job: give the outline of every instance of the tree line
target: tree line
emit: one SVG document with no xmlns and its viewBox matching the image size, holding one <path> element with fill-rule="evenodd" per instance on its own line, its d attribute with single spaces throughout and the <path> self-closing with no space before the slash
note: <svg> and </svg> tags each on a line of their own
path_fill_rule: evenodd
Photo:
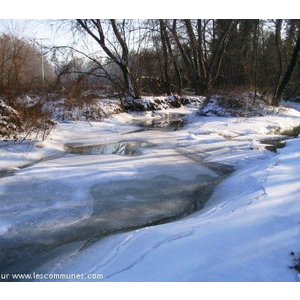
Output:
<svg viewBox="0 0 300 300">
<path fill-rule="evenodd" d="M 0 37 L 0 93 L 5 94 L 22 90 L 28 90 L 41 87 L 42 72 L 41 65 L 41 52 L 38 45 L 35 41 L 19 37 L 12 34 L 2 34 Z M 54 71 L 49 61 L 45 60 L 43 67 L 49 81 L 53 79 Z"/>
<path fill-rule="evenodd" d="M 254 102 L 257 92 L 264 93 L 272 105 L 278 105 L 283 96 L 292 97 L 300 94 L 300 67 L 299 63 L 300 41 L 300 20 L 288 19 L 273 19 L 269 20 L 255 19 L 152 19 L 143 20 L 116 19 L 79 19 L 67 21 L 78 39 L 88 36 L 97 47 L 97 52 L 90 52 L 74 46 L 62 45 L 48 50 L 54 55 L 47 57 L 52 61 L 48 65 L 56 71 L 54 83 L 58 86 L 67 84 L 96 84 L 109 85 L 123 97 L 139 98 L 145 94 L 181 94 L 189 92 L 198 95 L 207 95 L 218 92 L 247 89 L 254 91 Z M 22 71 L 20 57 L 25 57 L 26 50 L 10 50 L 15 53 L 9 63 L 4 64 L 5 51 L 4 46 L 9 44 L 4 40 L 8 38 L 4 34 L 0 40 L 0 66 L 1 70 L 0 89 L 21 83 L 25 78 L 33 80 L 38 71 L 30 70 L 26 74 Z"/>
</svg>

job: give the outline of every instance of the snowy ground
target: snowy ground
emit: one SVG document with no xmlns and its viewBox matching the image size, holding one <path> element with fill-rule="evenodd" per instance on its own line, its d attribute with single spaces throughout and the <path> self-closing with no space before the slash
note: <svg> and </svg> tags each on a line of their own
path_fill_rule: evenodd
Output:
<svg viewBox="0 0 300 300">
<path fill-rule="evenodd" d="M 35 272 L 43 274 L 103 274 L 103 281 L 296 281 L 296 272 L 288 267 L 293 265 L 292 252 L 299 253 L 300 217 L 300 184 L 298 177 L 300 167 L 300 139 L 294 139 L 287 142 L 287 146 L 276 153 L 268 152 L 258 141 L 267 137 L 275 137 L 278 127 L 285 128 L 300 125 L 300 113 L 291 109 L 274 116 L 242 118 L 201 117 L 196 115 L 195 109 L 179 109 L 162 111 L 158 114 L 185 113 L 189 124 L 179 131 L 166 131 L 154 130 L 133 132 L 137 129 L 132 120 L 152 120 L 160 115 L 149 113 L 137 115 L 121 114 L 100 123 L 77 123 L 59 124 L 43 145 L 14 145 L 0 148 L 1 170 L 12 170 L 18 166 L 52 155 L 58 155 L 55 159 L 43 161 L 30 167 L 19 170 L 12 176 L 4 175 L 0 180 L 0 247 L 14 253 L 28 255 L 31 266 L 36 260 L 40 263 L 33 268 Z M 98 184 L 109 185 L 119 181 L 151 180 L 160 176 L 181 182 L 207 176 L 217 176 L 209 166 L 217 163 L 234 166 L 237 170 L 220 183 L 203 209 L 175 222 L 114 234 L 92 242 L 71 237 L 77 225 L 93 216 L 94 206 L 90 188 Z M 111 155 L 64 155 L 63 144 L 68 143 L 94 144 L 120 141 L 121 140 L 141 140 L 155 144 L 154 148 L 142 148 L 142 156 L 130 157 Z M 39 244 L 49 250 L 47 256 L 37 259 L 25 246 Z M 54 244 L 58 236 L 66 240 L 65 244 Z M 144 193 L 151 194 L 156 189 L 155 184 Z M 29 266 L 20 261 L 20 272 Z M 118 224 L 118 211 L 112 216 Z M 20 149 L 25 152 L 20 155 Z"/>
<path fill-rule="evenodd" d="M 300 104 L 299 102 L 287 101 L 282 101 L 281 105 L 288 108 L 292 108 L 299 111 L 300 109 Z"/>
</svg>

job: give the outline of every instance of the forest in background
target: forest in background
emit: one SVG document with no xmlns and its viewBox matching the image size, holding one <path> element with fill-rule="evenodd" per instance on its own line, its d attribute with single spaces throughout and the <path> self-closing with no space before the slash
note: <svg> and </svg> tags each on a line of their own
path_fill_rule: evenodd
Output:
<svg viewBox="0 0 300 300">
<path fill-rule="evenodd" d="M 24 37 L 13 32 L 3 33 L 0 37 L 0 97 L 4 103 L 17 111 L 23 120 L 31 119 L 43 124 L 46 114 L 43 104 L 57 98 L 64 98 L 72 105 L 82 106 L 91 101 L 91 91 L 99 91 L 109 97 L 120 99 L 123 107 L 123 98 L 139 99 L 146 95 L 194 95 L 209 96 L 213 94 L 240 94 L 244 92 L 253 92 L 253 104 L 258 94 L 269 104 L 279 106 L 281 98 L 296 99 L 300 94 L 300 66 L 299 62 L 300 40 L 300 20 L 292 19 L 150 19 L 143 20 L 123 19 L 79 19 L 77 20 L 56 20 L 55 25 L 58 31 L 62 26 L 72 33 L 75 41 L 71 44 L 48 46 L 43 46 L 41 41 Z M 30 108 L 20 100 L 28 95 L 40 98 Z M 93 50 L 89 50 L 89 44 L 93 44 Z M 81 42 L 87 47 L 78 47 Z"/>
</svg>

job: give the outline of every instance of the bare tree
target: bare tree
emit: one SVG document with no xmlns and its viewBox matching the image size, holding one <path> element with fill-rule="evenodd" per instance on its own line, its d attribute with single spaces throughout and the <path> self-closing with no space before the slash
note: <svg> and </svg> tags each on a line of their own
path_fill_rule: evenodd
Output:
<svg viewBox="0 0 300 300">
<path fill-rule="evenodd" d="M 207 42 L 204 38 L 206 33 L 202 31 L 208 29 L 206 22 L 204 28 L 201 20 L 197 20 L 196 31 L 190 19 L 183 20 L 184 25 L 189 45 L 189 48 L 182 42 L 178 33 L 178 20 L 174 19 L 172 24 L 169 28 L 180 52 L 182 60 L 184 63 L 186 68 L 190 74 L 191 81 L 197 95 L 198 94 L 208 94 L 218 77 L 224 53 L 225 52 L 231 36 L 235 29 L 239 21 L 240 20 L 228 20 L 224 26 L 217 32 L 214 21 L 213 26 L 213 35 L 210 49 L 210 53 L 208 53 L 207 46 Z"/>
<path fill-rule="evenodd" d="M 0 89 L 4 92 L 12 92 L 26 88 L 26 89 L 36 87 L 41 84 L 40 68 L 41 54 L 32 41 L 21 38 L 11 35 L 4 34 L 0 36 Z M 46 59 L 45 64 L 47 79 L 52 79 L 53 69 Z"/>
<path fill-rule="evenodd" d="M 109 40 L 108 40 L 103 26 L 104 20 L 96 19 L 76 19 L 81 28 L 95 40 L 101 47 L 111 61 L 117 65 L 120 69 L 123 75 L 124 85 L 124 92 L 131 97 L 136 98 L 140 98 L 140 94 L 136 80 L 132 74 L 129 65 L 129 51 L 125 36 L 125 20 L 119 25 L 116 20 L 113 19 L 109 20 L 108 25 L 114 35 L 116 39 L 116 46 Z"/>
</svg>

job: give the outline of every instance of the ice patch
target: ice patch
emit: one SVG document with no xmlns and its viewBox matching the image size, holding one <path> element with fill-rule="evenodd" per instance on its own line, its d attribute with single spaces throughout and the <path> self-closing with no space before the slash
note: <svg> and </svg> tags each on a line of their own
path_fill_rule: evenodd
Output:
<svg viewBox="0 0 300 300">
<path fill-rule="evenodd" d="M 0 221 L 0 236 L 6 234 L 11 226 L 8 222 L 4 221 Z"/>
</svg>

